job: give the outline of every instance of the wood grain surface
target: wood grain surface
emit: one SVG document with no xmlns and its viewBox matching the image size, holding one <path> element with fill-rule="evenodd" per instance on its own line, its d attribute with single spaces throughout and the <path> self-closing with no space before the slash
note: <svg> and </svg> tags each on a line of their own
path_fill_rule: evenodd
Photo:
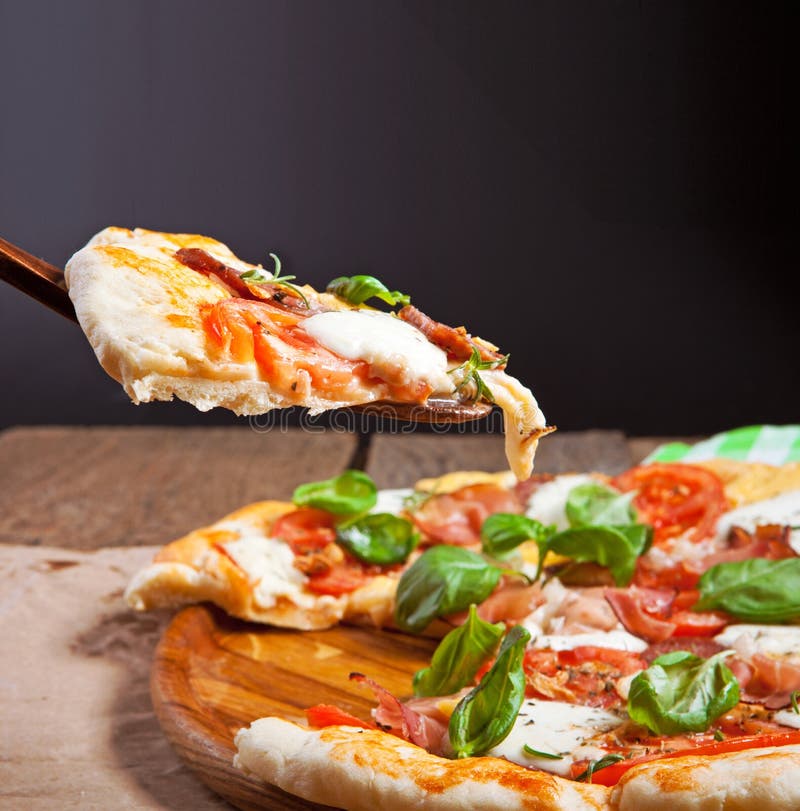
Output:
<svg viewBox="0 0 800 811">
<path fill-rule="evenodd" d="M 0 434 L 0 542 L 84 549 L 166 543 L 249 502 L 267 498 L 288 498 L 297 484 L 331 476 L 354 464 L 365 467 L 381 487 L 407 486 L 420 478 L 460 469 L 507 469 L 501 434 L 376 433 L 367 438 L 338 431 L 271 430 L 261 433 L 246 428 L 102 427 L 38 427 L 9 429 Z M 622 433 L 611 431 L 557 432 L 540 442 L 535 470 L 543 472 L 596 469 L 613 474 L 636 462 L 662 440 L 656 438 L 627 440 Z"/>
<path fill-rule="evenodd" d="M 336 475 L 348 466 L 358 444 L 354 436 L 335 432 L 272 431 L 261 433 L 245 428 L 94 428 L 15 428 L 0 434 L 0 542 L 86 549 L 166 543 L 199 526 L 203 526 L 244 505 L 257 500 L 290 497 L 295 486 L 306 481 Z"/>
<path fill-rule="evenodd" d="M 508 466 L 504 451 L 504 443 L 502 434 L 472 435 L 467 431 L 444 434 L 377 434 L 372 436 L 366 469 L 380 487 L 388 488 L 406 486 L 414 480 L 457 470 L 507 470 Z M 634 463 L 625 435 L 621 432 L 596 430 L 579 432 L 557 432 L 540 440 L 535 461 L 535 472 L 557 473 L 573 471 L 599 470 L 611 474 L 621 472 Z"/>
<path fill-rule="evenodd" d="M 208 786 L 240 809 L 282 811 L 322 808 L 244 774 L 232 766 L 235 732 L 259 717 L 274 715 L 301 722 L 306 707 L 319 703 L 332 703 L 366 720 L 375 703 L 369 690 L 347 679 L 352 671 L 365 673 L 399 696 L 410 696 L 412 673 L 429 663 L 435 641 L 387 631 L 342 627 L 325 631 L 297 633 L 233 620 L 214 607 L 196 606 L 182 610 L 170 623 L 157 649 L 151 676 L 151 695 L 161 727 L 180 756 Z"/>
</svg>

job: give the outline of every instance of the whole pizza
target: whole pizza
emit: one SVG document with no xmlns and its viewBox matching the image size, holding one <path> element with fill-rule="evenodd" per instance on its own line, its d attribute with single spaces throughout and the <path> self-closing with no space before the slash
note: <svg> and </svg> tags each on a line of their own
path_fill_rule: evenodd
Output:
<svg viewBox="0 0 800 811">
<path fill-rule="evenodd" d="M 532 474 L 536 444 L 550 430 L 530 390 L 506 373 L 508 355 L 464 329 L 437 322 L 411 305 L 409 297 L 368 276 L 338 277 L 321 293 L 283 274 L 276 256 L 271 270 L 240 260 L 223 244 L 205 236 L 109 228 L 98 234 L 67 263 L 67 283 L 79 320 L 101 363 L 136 402 L 179 397 L 204 410 L 221 405 L 244 415 L 300 404 L 313 412 L 376 402 L 425 406 L 431 398 L 498 404 L 505 414 L 508 473 L 464 472 L 419 482 L 405 490 L 379 491 L 366 472 L 355 470 L 297 487 L 291 502 L 265 501 L 250 505 L 165 546 L 130 584 L 125 598 L 137 611 L 211 600 L 235 617 L 301 631 L 348 623 L 440 639 L 429 665 L 415 673 L 406 695 L 392 695 L 365 670 L 349 676 L 376 698 L 370 718 L 310 700 L 304 726 L 278 717 L 258 718 L 236 735 L 238 769 L 305 799 L 347 809 L 723 809 L 798 809 L 800 800 L 800 463 L 766 464 L 719 458 L 698 462 L 657 459 L 612 477 L 596 472 Z"/>
<path fill-rule="evenodd" d="M 308 800 L 344 808 L 488 808 L 595 809 L 800 807 L 800 627 L 800 535 L 800 464 L 776 466 L 718 460 L 698 464 L 650 463 L 611 477 L 598 473 L 535 475 L 522 483 L 509 473 L 463 472 L 421 482 L 406 490 L 382 491 L 360 470 L 298 487 L 292 503 L 256 503 L 165 547 L 128 587 L 127 601 L 138 609 L 210 599 L 238 617 L 301 629 L 322 628 L 342 621 L 441 638 L 429 667 L 417 672 L 405 696 L 392 695 L 363 671 L 350 676 L 377 700 L 373 716 L 358 718 L 335 706 L 310 703 L 305 727 L 281 718 L 260 718 L 238 734 L 236 764 L 244 771 Z"/>
</svg>

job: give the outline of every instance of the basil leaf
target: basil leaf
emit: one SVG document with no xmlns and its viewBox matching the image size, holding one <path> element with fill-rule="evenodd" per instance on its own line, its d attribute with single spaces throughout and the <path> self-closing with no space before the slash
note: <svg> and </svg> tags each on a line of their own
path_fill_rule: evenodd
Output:
<svg viewBox="0 0 800 811">
<path fill-rule="evenodd" d="M 420 537 L 409 520 L 386 513 L 375 513 L 351 520 L 337 527 L 337 542 L 355 557 L 365 562 L 380 565 L 389 565 L 404 562 L 415 547 Z"/>
<path fill-rule="evenodd" d="M 367 275 L 357 275 L 350 277 L 338 277 L 327 284 L 327 291 L 353 304 L 361 304 L 370 298 L 376 297 L 383 301 L 391 306 L 400 305 L 404 306 L 410 304 L 410 297 L 398 291 L 391 291 L 375 277 Z"/>
<path fill-rule="evenodd" d="M 503 640 L 495 662 L 476 687 L 459 702 L 452 714 L 449 725 L 449 736 L 455 755 L 459 758 L 482 754 L 505 739 L 513 726 L 525 696 L 525 676 L 523 668 L 523 658 L 530 634 L 524 627 L 517 625 L 512 628 Z"/>
<path fill-rule="evenodd" d="M 675 735 L 686 732 L 705 732 L 715 720 L 739 702 L 739 683 L 723 661 L 731 652 L 722 652 L 704 660 L 686 651 L 674 651 L 654 659 L 650 667 L 638 674 L 631 682 L 628 700 L 628 712 L 632 720 L 645 726 L 655 735 Z"/>
<path fill-rule="evenodd" d="M 414 693 L 418 696 L 437 696 L 448 695 L 456 692 L 473 681 L 477 672 L 484 663 L 495 651 L 505 629 L 503 623 L 493 624 L 484 621 L 478 617 L 474 602 L 470 607 L 468 619 L 465 623 L 447 634 L 438 646 L 433 655 L 430 666 L 416 672 L 413 678 Z"/>
<path fill-rule="evenodd" d="M 598 482 L 589 482 L 575 487 L 569 492 L 565 508 L 566 514 L 571 526 L 600 525 L 624 525 L 636 522 L 636 513 L 631 503 L 636 494 L 635 490 L 622 494 Z"/>
<path fill-rule="evenodd" d="M 565 530 L 552 536 L 540 545 L 539 574 L 542 567 L 545 556 L 549 550 L 579 562 L 594 562 L 608 568 L 618 586 L 626 586 L 633 577 L 637 558 L 648 549 L 652 539 L 652 528 L 642 524 L 630 524 L 618 526 L 591 526 L 577 527 Z"/>
<path fill-rule="evenodd" d="M 488 597 L 499 581 L 502 571 L 489 563 L 480 555 L 460 547 L 439 544 L 425 551 L 403 574 L 398 584 L 395 613 L 396 624 L 403 630 L 417 632 L 423 631 L 434 618 L 467 609 L 471 603 L 479 603 Z"/>
<path fill-rule="evenodd" d="M 311 507 L 324 510 L 339 515 L 351 515 L 365 512 L 373 507 L 377 500 L 377 488 L 372 479 L 365 473 L 355 470 L 348 470 L 339 476 L 326 480 L 303 484 L 296 488 L 293 495 L 294 504 L 301 507 Z"/>
<path fill-rule="evenodd" d="M 555 526 L 546 527 L 539 521 L 526 516 L 510 513 L 496 513 L 489 516 L 484 522 L 481 528 L 482 549 L 484 553 L 496 558 L 500 558 L 509 553 L 526 540 L 543 541 L 555 532 Z"/>
<path fill-rule="evenodd" d="M 777 560 L 755 558 L 742 561 L 717 564 L 706 571 L 699 580 L 700 599 L 692 608 L 697 611 L 723 610 L 742 620 L 757 623 L 779 623 L 791 621 L 800 617 L 800 558 L 788 558 Z"/>
</svg>

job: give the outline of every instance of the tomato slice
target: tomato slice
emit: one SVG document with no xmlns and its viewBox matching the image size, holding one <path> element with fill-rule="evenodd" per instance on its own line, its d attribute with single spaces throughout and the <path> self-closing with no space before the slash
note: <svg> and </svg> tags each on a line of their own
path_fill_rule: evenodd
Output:
<svg viewBox="0 0 800 811">
<path fill-rule="evenodd" d="M 690 540 L 700 541 L 712 535 L 718 519 L 727 506 L 722 481 L 714 473 L 698 466 L 673 463 L 658 463 L 634 467 L 612 480 L 613 486 L 624 492 L 638 490 L 633 502 L 640 520 L 654 527 L 654 542 L 658 544 L 688 531 Z"/>
<path fill-rule="evenodd" d="M 292 549 L 295 554 L 305 554 L 322 550 L 325 546 L 335 541 L 334 516 L 323 510 L 312 508 L 300 508 L 286 514 L 277 519 L 272 528 L 271 535 L 285 541 Z"/>
<path fill-rule="evenodd" d="M 337 596 L 351 592 L 367 583 L 371 576 L 364 566 L 357 561 L 347 560 L 342 563 L 334 565 L 331 569 L 321 574 L 310 576 L 307 585 L 308 589 L 318 594 Z"/>
<path fill-rule="evenodd" d="M 780 732 L 763 735 L 750 735 L 731 738 L 721 741 L 716 741 L 689 748 L 663 754 L 653 754 L 627 760 L 611 765 L 594 773 L 592 779 L 593 783 L 609 786 L 615 785 L 624 774 L 631 768 L 639 764 L 654 760 L 701 755 L 715 755 L 763 747 L 773 747 L 794 744 L 800 744 L 800 730 L 786 732 Z"/>
<path fill-rule="evenodd" d="M 695 612 L 687 610 L 675 611 L 668 620 L 675 626 L 672 636 L 681 637 L 714 636 L 722 631 L 731 621 L 731 617 L 721 612 Z"/>
<path fill-rule="evenodd" d="M 306 709 L 306 715 L 309 725 L 316 728 L 322 728 L 335 725 L 345 725 L 369 729 L 377 729 L 376 725 L 369 722 L 366 722 L 334 705 L 326 704 L 319 704 Z"/>
</svg>

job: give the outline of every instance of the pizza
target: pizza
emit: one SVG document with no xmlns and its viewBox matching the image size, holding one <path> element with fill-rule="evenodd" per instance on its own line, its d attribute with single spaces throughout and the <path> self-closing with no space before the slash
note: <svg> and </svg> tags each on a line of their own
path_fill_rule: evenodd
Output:
<svg viewBox="0 0 800 811">
<path fill-rule="evenodd" d="M 531 391 L 505 372 L 508 360 L 493 344 L 430 318 L 410 303 L 409 295 L 390 290 L 374 277 L 361 275 L 332 279 L 324 292 L 292 283 L 295 277 L 283 275 L 276 255 L 274 271 L 243 261 L 221 242 L 202 236 L 110 227 L 97 234 L 67 262 L 65 277 L 78 320 L 105 371 L 122 384 L 134 403 L 180 398 L 203 411 L 220 406 L 242 415 L 258 415 L 277 408 L 304 406 L 315 414 L 331 409 L 381 402 L 423 406 L 432 398 L 496 403 L 504 412 L 507 454 L 512 471 L 522 480 L 530 475 L 538 438 L 550 431 Z M 368 300 L 399 308 L 396 312 L 386 312 L 367 305 Z"/>
<path fill-rule="evenodd" d="M 358 718 L 335 706 L 310 703 L 305 727 L 283 718 L 259 718 L 237 735 L 236 765 L 249 774 L 311 801 L 344 808 L 491 808 L 592 809 L 800 807 L 800 625 L 800 463 L 776 466 L 713 459 L 702 464 L 642 464 L 612 478 L 600 473 L 538 474 L 521 483 L 510 473 L 461 472 L 418 482 L 407 490 L 379 491 L 361 471 L 298 487 L 292 502 L 257 503 L 165 547 L 128 587 L 128 601 L 138 609 L 209 598 L 236 616 L 302 630 L 344 621 L 440 638 L 429 667 L 417 673 L 405 696 L 393 696 L 365 672 L 350 675 L 377 699 L 372 717 Z"/>
</svg>

